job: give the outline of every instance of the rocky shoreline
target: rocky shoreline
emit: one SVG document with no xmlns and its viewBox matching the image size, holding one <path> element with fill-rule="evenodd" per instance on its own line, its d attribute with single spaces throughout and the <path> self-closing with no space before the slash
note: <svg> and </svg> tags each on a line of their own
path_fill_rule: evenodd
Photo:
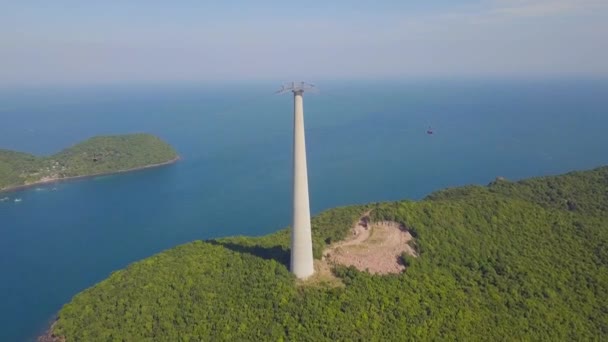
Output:
<svg viewBox="0 0 608 342">
<path fill-rule="evenodd" d="M 37 337 L 36 341 L 39 342 L 65 342 L 65 340 L 63 337 L 55 336 L 52 332 L 54 327 L 57 322 L 57 317 L 50 326 L 44 333 L 43 335 Z"/>
<path fill-rule="evenodd" d="M 33 183 L 21 185 L 5 187 L 6 188 L 0 188 L 0 193 L 13 192 L 41 185 L 59 182 L 102 176 L 107 175 L 111 175 L 130 172 L 151 168 L 163 166 L 175 163 L 182 158 L 178 156 L 165 162 L 154 164 L 147 165 L 139 167 L 122 170 L 107 172 L 98 173 L 87 175 L 67 177 L 62 177 L 46 179 L 41 180 Z"/>
</svg>

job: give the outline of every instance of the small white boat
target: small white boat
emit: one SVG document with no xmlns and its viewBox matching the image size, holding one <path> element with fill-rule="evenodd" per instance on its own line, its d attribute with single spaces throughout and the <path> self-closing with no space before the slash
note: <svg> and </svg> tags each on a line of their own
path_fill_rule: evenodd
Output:
<svg viewBox="0 0 608 342">
<path fill-rule="evenodd" d="M 14 199 L 14 202 L 20 202 L 23 200 L 21 198 L 18 198 Z"/>
<path fill-rule="evenodd" d="M 9 200 L 9 197 L 3 197 L 5 198 L 0 198 L 0 202 L 4 202 Z"/>
</svg>

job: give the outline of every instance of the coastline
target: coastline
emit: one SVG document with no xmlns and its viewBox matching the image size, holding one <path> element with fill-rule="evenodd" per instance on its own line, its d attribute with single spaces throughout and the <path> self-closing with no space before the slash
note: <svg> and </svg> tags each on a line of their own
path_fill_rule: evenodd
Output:
<svg viewBox="0 0 608 342">
<path fill-rule="evenodd" d="M 108 172 L 104 172 L 87 175 L 66 177 L 59 178 L 47 179 L 28 184 L 12 186 L 5 188 L 0 189 L 0 193 L 8 193 L 17 191 L 22 190 L 40 185 L 55 183 L 73 180 L 83 179 L 100 176 L 118 174 L 159 167 L 167 165 L 173 164 L 182 159 L 179 155 L 178 156 L 168 161 L 160 163 L 147 165 L 139 167 L 122 170 Z"/>
<path fill-rule="evenodd" d="M 55 316 L 48 325 L 48 327 L 44 332 L 43 334 L 37 336 L 36 338 L 36 342 L 56 342 L 65 341 L 65 339 L 64 339 L 59 336 L 55 336 L 53 333 L 53 329 L 57 323 L 57 322 L 59 318 Z"/>
</svg>

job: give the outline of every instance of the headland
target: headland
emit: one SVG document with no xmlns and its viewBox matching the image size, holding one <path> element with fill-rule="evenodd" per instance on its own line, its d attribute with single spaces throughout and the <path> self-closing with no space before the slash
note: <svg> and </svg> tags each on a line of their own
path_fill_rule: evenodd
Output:
<svg viewBox="0 0 608 342">
<path fill-rule="evenodd" d="M 174 149 L 158 137 L 148 134 L 129 134 L 127 135 L 103 136 L 96 136 L 53 155 L 40 157 L 24 153 L 6 150 L 0 150 L 0 192 L 15 191 L 38 185 L 97 176 L 128 172 L 171 164 L 177 162 L 180 158 Z"/>
</svg>

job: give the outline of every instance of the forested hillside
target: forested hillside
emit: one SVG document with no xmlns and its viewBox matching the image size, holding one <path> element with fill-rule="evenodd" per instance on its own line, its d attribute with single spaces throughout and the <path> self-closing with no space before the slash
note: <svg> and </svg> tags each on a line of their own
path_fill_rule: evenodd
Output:
<svg viewBox="0 0 608 342">
<path fill-rule="evenodd" d="M 94 137 L 51 156 L 45 157 L 39 157 L 23 153 L 0 149 L 0 190 L 12 187 L 30 184 L 42 181 L 72 177 L 115 172 L 167 162 L 176 158 L 177 154 L 173 148 L 155 136 L 147 134 L 132 134 L 128 135 Z"/>
<path fill-rule="evenodd" d="M 314 218 L 313 229 L 316 258 L 326 244 L 343 238 L 361 214 L 371 209 L 372 221 L 393 220 L 405 225 L 414 237 L 419 256 L 411 259 L 405 272 L 397 275 L 371 275 L 353 268 L 337 267 L 335 273 L 346 286 L 342 287 L 308 286 L 296 280 L 287 269 L 289 254 L 289 231 L 285 230 L 260 238 L 238 237 L 185 244 L 133 264 L 77 295 L 60 312 L 54 333 L 71 341 L 334 341 L 339 340 L 384 341 L 422 340 L 603 340 L 608 334 L 608 167 L 593 170 L 515 182 L 499 180 L 486 187 L 474 186 L 439 191 L 418 202 L 404 201 L 331 209 Z"/>
</svg>

